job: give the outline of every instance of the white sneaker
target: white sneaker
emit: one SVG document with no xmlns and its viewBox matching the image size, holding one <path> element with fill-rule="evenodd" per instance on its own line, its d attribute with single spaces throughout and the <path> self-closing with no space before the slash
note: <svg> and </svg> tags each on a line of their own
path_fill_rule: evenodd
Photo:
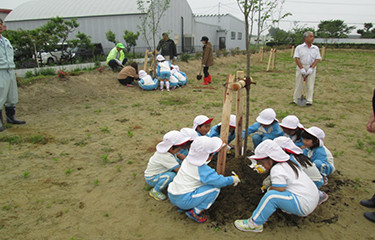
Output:
<svg viewBox="0 0 375 240">
<path fill-rule="evenodd" d="M 234 223 L 235 227 L 241 231 L 259 232 L 262 232 L 263 230 L 263 224 L 258 226 L 252 221 L 252 219 L 245 219 L 241 220 L 236 220 Z"/>
</svg>

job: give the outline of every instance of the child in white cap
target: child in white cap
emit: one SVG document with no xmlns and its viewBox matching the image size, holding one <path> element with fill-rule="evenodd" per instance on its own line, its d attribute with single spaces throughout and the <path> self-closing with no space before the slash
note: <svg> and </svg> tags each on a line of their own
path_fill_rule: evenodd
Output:
<svg viewBox="0 0 375 240">
<path fill-rule="evenodd" d="M 308 216 L 317 207 L 319 199 L 319 195 L 317 187 L 312 181 L 294 162 L 290 160 L 290 156 L 283 151 L 274 141 L 267 139 L 258 145 L 258 146 L 255 150 L 255 155 L 251 156 L 250 158 L 255 160 L 263 166 L 266 170 L 270 171 L 272 185 L 267 193 L 263 197 L 249 219 L 237 220 L 233 223 L 240 231 L 263 232 L 263 225 L 272 214 L 278 209 L 280 209 L 291 214 L 302 216 Z"/>
<path fill-rule="evenodd" d="M 181 145 L 181 149 L 176 155 L 178 159 L 179 163 L 180 163 L 185 159 L 188 154 L 191 144 L 198 136 L 197 132 L 191 128 L 182 128 L 180 131 L 183 135 L 190 138 L 187 143 L 182 146 Z"/>
<path fill-rule="evenodd" d="M 176 71 L 173 67 L 173 65 L 171 65 L 171 72 L 169 80 L 170 86 L 172 90 L 179 86 L 179 81 L 177 77 L 175 75 Z"/>
<path fill-rule="evenodd" d="M 176 70 L 173 73 L 173 74 L 178 80 L 179 87 L 180 86 L 182 86 L 187 84 L 187 77 L 185 73 L 181 71 L 180 70 L 178 65 L 172 65 L 173 70 Z"/>
<path fill-rule="evenodd" d="M 306 148 L 303 151 L 305 155 L 311 159 L 311 160 L 316 166 L 322 175 L 326 184 L 329 182 L 327 177 L 335 171 L 334 162 L 333 156 L 329 150 L 324 146 L 324 142 L 325 134 L 323 130 L 317 127 L 311 127 L 302 132 L 303 143 Z"/>
<path fill-rule="evenodd" d="M 140 80 L 138 82 L 139 86 L 144 90 L 155 90 L 157 88 L 158 84 L 158 80 L 156 78 L 154 79 L 143 70 L 140 70 L 139 72 L 139 76 Z"/>
<path fill-rule="evenodd" d="M 211 125 L 211 121 L 212 123 L 213 118 L 208 118 L 207 116 L 203 115 L 197 115 L 199 116 L 195 117 L 193 124 L 193 129 L 197 132 L 198 136 L 203 136 L 208 135 L 206 134 L 210 131 Z"/>
<path fill-rule="evenodd" d="M 277 119 L 276 120 L 276 115 L 275 111 L 271 108 L 268 108 L 261 111 L 256 119 L 257 122 L 248 127 L 248 135 L 253 134 L 252 139 L 254 147 L 254 149 L 263 141 L 267 139 L 271 139 L 272 140 L 275 138 L 283 135 L 283 132 L 282 132 Z M 244 139 L 246 133 L 246 129 L 244 130 L 243 131 L 243 137 Z"/>
<path fill-rule="evenodd" d="M 302 140 L 302 132 L 304 129 L 303 125 L 300 122 L 298 118 L 294 115 L 289 115 L 284 118 L 283 119 L 281 123 L 279 124 L 286 136 L 290 137 L 295 144 L 296 145 L 299 147 L 300 147 L 304 146 Z"/>
<path fill-rule="evenodd" d="M 289 137 L 282 136 L 272 140 L 275 142 L 288 154 L 290 155 L 290 159 L 297 164 L 298 164 L 301 169 L 307 174 L 317 187 L 319 189 L 323 186 L 324 182 L 323 178 L 316 166 L 308 157 L 304 155 L 302 149 L 301 149 L 296 145 L 293 142 Z M 328 196 L 325 192 L 321 191 L 319 191 L 319 205 L 328 200 Z"/>
<path fill-rule="evenodd" d="M 216 137 L 211 138 L 206 136 L 200 136 L 193 141 L 190 148 L 189 154 L 183 162 L 179 171 L 174 179 L 168 186 L 168 195 L 171 202 L 178 207 L 180 211 L 184 211 L 187 216 L 199 223 L 203 223 L 208 219 L 202 213 L 203 210 L 209 209 L 216 199 L 220 192 L 220 188 L 233 184 L 235 187 L 241 180 L 236 176 L 225 177 L 216 173 L 216 171 L 207 165 L 207 161 L 210 161 L 214 153 L 220 150 L 224 145 L 221 139 Z"/>
<path fill-rule="evenodd" d="M 229 129 L 228 144 L 234 140 L 235 138 L 236 120 L 236 115 L 231 114 L 230 117 L 229 125 Z M 221 127 L 221 121 L 220 123 L 211 128 L 207 136 L 212 137 L 220 137 Z"/>
<path fill-rule="evenodd" d="M 147 167 L 144 173 L 145 179 L 148 185 L 153 187 L 149 192 L 150 196 L 157 200 L 165 200 L 166 196 L 161 191 L 166 188 L 176 175 L 176 173 L 179 169 L 180 165 L 174 155 L 180 151 L 182 145 L 184 145 L 190 138 L 185 136 L 178 131 L 173 130 L 167 133 L 163 136 L 163 141 L 157 144 L 155 153 L 149 160 Z"/>
<path fill-rule="evenodd" d="M 171 65 L 169 61 L 165 60 L 165 58 L 161 55 L 157 55 L 156 60 L 157 58 L 158 63 L 156 71 L 156 75 L 160 78 L 160 90 L 163 91 L 164 87 L 164 83 L 165 81 L 165 85 L 168 92 L 170 88 L 169 80 L 171 73 Z"/>
</svg>

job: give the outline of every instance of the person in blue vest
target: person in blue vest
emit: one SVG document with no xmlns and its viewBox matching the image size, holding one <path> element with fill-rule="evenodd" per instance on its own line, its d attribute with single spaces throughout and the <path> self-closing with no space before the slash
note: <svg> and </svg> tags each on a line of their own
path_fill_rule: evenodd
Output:
<svg viewBox="0 0 375 240">
<path fill-rule="evenodd" d="M 289 115 L 284 118 L 283 119 L 281 123 L 279 124 L 285 134 L 285 136 L 288 136 L 298 147 L 302 147 L 304 146 L 302 140 L 302 133 L 304 129 L 303 125 L 300 122 L 298 118 L 294 115 Z"/>
<path fill-rule="evenodd" d="M 248 135 L 253 134 L 252 139 L 254 147 L 254 149 L 262 142 L 267 139 L 271 139 L 271 140 L 275 139 L 275 138 L 283 135 L 283 132 L 282 132 L 277 119 L 276 120 L 276 115 L 275 111 L 271 108 L 267 108 L 260 112 L 257 118 L 256 119 L 257 122 L 248 127 Z M 244 139 L 246 133 L 246 129 L 244 130 L 243 131 L 243 137 Z"/>
<path fill-rule="evenodd" d="M 27 122 L 17 119 L 15 116 L 15 106 L 18 102 L 18 93 L 16 76 L 14 71 L 15 67 L 14 58 L 14 50 L 10 42 L 7 38 L 3 37 L 2 34 L 5 29 L 2 18 L 0 21 L 0 132 L 4 130 L 4 122 L 2 116 L 2 109 L 5 104 L 5 110 L 7 123 L 12 124 L 24 124 Z"/>
</svg>

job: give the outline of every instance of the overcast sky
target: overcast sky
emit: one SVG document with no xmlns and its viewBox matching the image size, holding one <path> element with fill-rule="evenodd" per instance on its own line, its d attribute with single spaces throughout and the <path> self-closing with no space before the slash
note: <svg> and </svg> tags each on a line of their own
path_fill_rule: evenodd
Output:
<svg viewBox="0 0 375 240">
<path fill-rule="evenodd" d="M 375 0 L 319 0 L 315 1 L 309 0 L 285 0 L 282 12 L 285 13 L 291 13 L 292 15 L 283 20 L 278 27 L 287 30 L 293 29 L 297 21 L 298 26 L 305 26 L 317 28 L 317 26 L 321 20 L 332 20 L 337 19 L 344 20 L 345 24 L 357 26 L 357 28 L 363 28 L 363 23 L 367 22 L 371 22 L 375 24 Z M 238 7 L 236 0 L 187 0 L 195 14 L 221 14 L 230 13 L 243 20 L 243 16 Z M 30 1 L 31 0 L 0 0 L 0 8 L 12 9 L 25 2 Z M 356 29 L 352 32 L 355 33 Z"/>
</svg>

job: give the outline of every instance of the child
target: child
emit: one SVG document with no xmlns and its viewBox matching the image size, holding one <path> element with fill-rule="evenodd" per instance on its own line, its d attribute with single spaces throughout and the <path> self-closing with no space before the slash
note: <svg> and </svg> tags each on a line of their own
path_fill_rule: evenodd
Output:
<svg viewBox="0 0 375 240">
<path fill-rule="evenodd" d="M 187 84 L 187 77 L 185 73 L 179 70 L 179 66 L 177 65 L 172 65 L 172 66 L 175 71 L 173 75 L 178 79 L 178 82 L 179 86 L 182 86 Z"/>
<path fill-rule="evenodd" d="M 302 133 L 303 143 L 306 148 L 303 151 L 305 155 L 311 159 L 311 160 L 316 166 L 322 175 L 326 184 L 329 182 L 327 177 L 335 171 L 333 155 L 331 153 L 324 145 L 323 141 L 325 137 L 324 131 L 317 127 L 312 127 L 307 129 Z"/>
<path fill-rule="evenodd" d="M 208 118 L 207 116 L 203 115 L 198 115 L 194 120 L 193 125 L 193 129 L 197 132 L 198 136 L 204 136 L 209 132 L 211 127 L 211 123 L 213 119 L 214 118 Z"/>
<path fill-rule="evenodd" d="M 216 137 L 210 138 L 206 136 L 202 136 L 195 139 L 192 144 L 188 155 L 183 162 L 177 175 L 168 187 L 168 194 L 170 201 L 189 217 L 199 223 L 203 223 L 208 219 L 201 213 L 212 205 L 220 192 L 220 188 L 233 184 L 235 187 L 241 180 L 236 176 L 225 177 L 216 173 L 216 171 L 204 163 L 211 160 L 213 153 L 217 152 L 224 146 L 222 140 Z"/>
<path fill-rule="evenodd" d="M 299 120 L 296 116 L 292 115 L 289 115 L 285 117 L 279 125 L 283 130 L 286 136 L 290 137 L 295 144 L 296 145 L 299 147 L 301 147 L 303 146 L 301 134 L 304 129 L 303 125 L 299 122 Z"/>
<path fill-rule="evenodd" d="M 169 61 L 166 61 L 164 57 L 162 55 L 158 55 L 157 58 L 158 63 L 156 72 L 157 71 L 156 75 L 160 78 L 160 90 L 163 91 L 164 87 L 164 80 L 167 91 L 169 91 L 170 87 L 169 79 L 171 74 L 170 69 L 171 69 L 171 65 Z"/>
<path fill-rule="evenodd" d="M 157 200 L 164 200 L 167 198 L 161 191 L 166 188 L 171 181 L 172 181 L 180 167 L 174 154 L 178 153 L 183 145 L 190 139 L 178 131 L 171 131 L 163 136 L 163 141 L 157 144 L 155 153 L 149 160 L 147 167 L 144 173 L 145 179 L 148 185 L 153 187 L 149 192 L 150 196 Z"/>
<path fill-rule="evenodd" d="M 156 78 L 154 79 L 143 70 L 140 70 L 139 72 L 139 76 L 140 80 L 138 82 L 139 86 L 144 90 L 155 90 L 157 88 L 158 84 L 158 80 Z"/>
<path fill-rule="evenodd" d="M 283 132 L 281 130 L 277 120 L 275 111 L 271 108 L 266 108 L 268 109 L 263 110 L 256 119 L 257 122 L 252 125 L 248 127 L 248 135 L 255 133 L 252 137 L 253 144 L 255 149 L 263 140 L 270 139 L 272 140 L 275 138 L 283 135 Z M 244 130 L 243 131 L 243 137 L 244 139 L 246 133 L 246 129 Z"/>
<path fill-rule="evenodd" d="M 197 132 L 191 128 L 182 128 L 180 131 L 183 135 L 190 138 L 190 140 L 182 146 L 181 145 L 181 150 L 176 155 L 178 159 L 178 161 L 181 165 L 181 162 L 185 159 L 188 154 L 190 147 L 191 144 L 198 136 Z"/>
<path fill-rule="evenodd" d="M 228 144 L 234 140 L 235 138 L 236 120 L 236 116 L 232 114 L 233 115 L 230 115 L 229 129 Z M 221 121 L 220 123 L 211 128 L 207 136 L 212 137 L 220 137 L 221 127 Z"/>
<path fill-rule="evenodd" d="M 262 164 L 264 168 L 270 171 L 272 185 L 269 190 L 262 198 L 260 202 L 250 218 L 241 220 L 236 220 L 234 224 L 236 228 L 242 231 L 261 232 L 263 231 L 263 225 L 272 214 L 274 212 L 279 209 L 292 214 L 300 216 L 307 216 L 317 207 L 319 199 L 318 189 L 312 181 L 294 162 L 290 160 L 290 156 L 283 151 L 274 141 L 267 139 L 258 145 L 258 146 L 255 150 L 255 155 L 251 156 L 250 158 L 255 160 Z"/>
<path fill-rule="evenodd" d="M 170 79 L 169 77 L 170 86 L 173 90 L 174 89 L 179 86 L 179 81 L 177 77 L 175 76 L 176 70 L 172 68 L 171 70 Z"/>
</svg>

